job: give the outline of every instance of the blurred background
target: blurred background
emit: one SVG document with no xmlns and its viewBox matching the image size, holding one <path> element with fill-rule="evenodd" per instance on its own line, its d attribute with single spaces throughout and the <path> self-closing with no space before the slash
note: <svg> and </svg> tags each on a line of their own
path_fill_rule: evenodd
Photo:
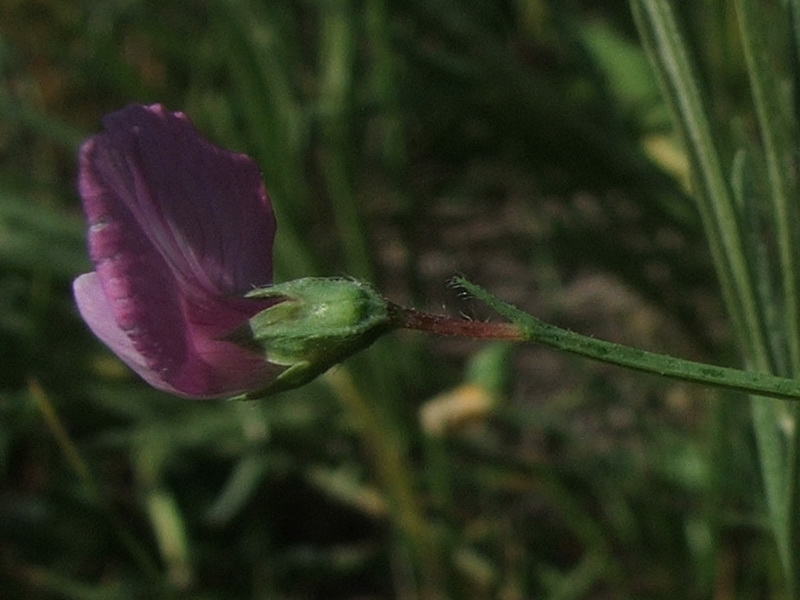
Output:
<svg viewBox="0 0 800 600">
<path fill-rule="evenodd" d="M 685 159 L 625 3 L 534 0 L 0 0 L 0 599 L 304 599 L 763 598 L 775 573 L 776 554 L 763 531 L 746 405 L 718 403 L 710 392 L 571 358 L 546 349 L 435 339 L 411 331 L 393 334 L 306 387 L 258 403 L 196 402 L 170 397 L 146 387 L 97 341 L 78 317 L 69 289 L 74 276 L 90 270 L 76 182 L 76 149 L 106 114 L 132 102 L 160 102 L 187 113 L 206 137 L 257 160 L 277 211 L 276 278 L 349 275 L 370 281 L 395 303 L 476 319 L 499 319 L 448 284 L 457 273 L 548 321 L 603 338 L 719 364 L 736 363 L 718 290 L 688 187 Z M 750 118 L 742 109 L 746 78 L 726 2 L 712 0 L 680 9 L 703 67 L 710 99 L 720 122 Z"/>
</svg>

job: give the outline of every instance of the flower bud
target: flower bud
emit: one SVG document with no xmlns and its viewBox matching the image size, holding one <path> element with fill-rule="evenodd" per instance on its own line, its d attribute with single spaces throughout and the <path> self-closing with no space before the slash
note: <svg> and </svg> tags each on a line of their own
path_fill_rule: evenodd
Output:
<svg viewBox="0 0 800 600">
<path fill-rule="evenodd" d="M 295 280 L 254 290 L 247 294 L 248 298 L 279 299 L 278 303 L 256 314 L 229 339 L 243 345 L 263 352 L 270 363 L 288 366 L 273 382 L 263 388 L 246 394 L 245 398 L 252 399 L 303 385 L 350 355 L 368 346 L 380 336 L 394 328 L 389 303 L 367 284 L 344 278 L 302 278 Z"/>
</svg>

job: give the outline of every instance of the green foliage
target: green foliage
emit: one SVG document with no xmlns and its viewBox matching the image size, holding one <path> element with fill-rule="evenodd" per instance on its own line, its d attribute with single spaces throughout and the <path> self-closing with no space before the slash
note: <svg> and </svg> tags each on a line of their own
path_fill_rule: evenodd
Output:
<svg viewBox="0 0 800 600">
<path fill-rule="evenodd" d="M 789 542 L 776 549 L 770 532 L 775 526 L 760 491 L 765 437 L 757 455 L 749 412 L 707 396 L 540 352 L 446 343 L 412 334 L 389 335 L 308 386 L 257 403 L 182 401 L 148 389 L 91 337 L 72 305 L 70 281 L 89 268 L 75 183 L 75 152 L 81 139 L 99 129 L 99 116 L 131 102 L 160 102 L 187 113 L 209 138 L 256 157 L 278 213 L 277 280 L 344 275 L 365 279 L 393 301 L 432 310 L 480 312 L 446 287 L 457 271 L 526 309 L 638 346 L 643 331 L 656 349 L 732 363 L 753 357 L 749 343 L 759 339 L 766 367 L 786 376 L 777 359 L 793 354 L 786 317 L 792 304 L 779 292 L 793 233 L 771 219 L 773 205 L 790 209 L 794 181 L 781 179 L 780 156 L 794 140 L 794 126 L 770 133 L 769 99 L 785 111 L 796 72 L 785 8 L 770 4 L 768 57 L 777 55 L 775 80 L 751 81 L 750 57 L 724 2 L 690 3 L 679 16 L 685 33 L 711 149 L 682 151 L 669 120 L 672 96 L 663 99 L 626 5 L 553 1 L 347 0 L 127 0 L 6 0 L 0 11 L 0 598 L 189 598 L 199 600 L 278 598 L 733 598 L 782 597 L 778 559 L 789 561 Z M 726 209 L 742 230 L 708 231 L 708 211 L 686 192 L 691 170 L 700 158 L 718 160 L 710 192 L 726 190 Z M 764 225 L 785 235 L 761 250 L 740 240 L 763 240 Z M 597 280 L 602 301 L 574 309 Z M 748 281 L 748 306 L 728 283 Z M 741 331 L 747 320 L 765 327 L 756 339 Z M 728 233 L 746 249 L 713 246 Z M 750 99 L 751 84 L 766 86 L 767 97 Z M 735 342 L 728 336 L 723 300 L 732 318 Z M 756 190 L 770 205 L 749 202 L 747 190 Z M 630 312 L 614 313 L 614 302 L 627 299 Z"/>
</svg>

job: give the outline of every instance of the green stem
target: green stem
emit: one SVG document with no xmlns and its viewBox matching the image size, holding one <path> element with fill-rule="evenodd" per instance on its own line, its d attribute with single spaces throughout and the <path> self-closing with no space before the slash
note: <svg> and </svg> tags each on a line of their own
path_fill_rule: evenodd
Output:
<svg viewBox="0 0 800 600">
<path fill-rule="evenodd" d="M 631 369 L 684 381 L 761 396 L 800 401 L 800 380 L 697 362 L 642 350 L 582 335 L 544 322 L 496 298 L 482 288 L 458 277 L 454 282 L 507 318 L 520 329 L 515 339 L 510 336 L 507 324 L 498 324 L 498 333 L 502 338 L 538 343 L 596 360 Z M 478 323 L 483 338 L 489 337 L 487 330 L 492 325 L 488 323 Z M 441 320 L 435 333 L 443 333 Z"/>
<path fill-rule="evenodd" d="M 772 204 L 776 243 L 782 283 L 781 298 L 773 303 L 783 308 L 782 326 L 785 331 L 784 338 L 788 351 L 790 375 L 800 376 L 800 324 L 797 249 L 800 245 L 796 226 L 800 218 L 794 198 L 796 185 L 794 162 L 796 133 L 794 121 L 782 101 L 784 97 L 775 91 L 781 89 L 782 80 L 776 74 L 774 53 L 770 51 L 770 41 L 774 33 L 770 29 L 771 23 L 764 13 L 762 4 L 751 0 L 736 0 L 734 4 L 738 17 L 740 36 L 745 56 L 753 101 L 762 141 Z M 756 431 L 762 450 L 762 468 L 764 472 L 765 488 L 773 529 L 784 568 L 784 575 L 788 598 L 800 598 L 797 575 L 800 564 L 800 517 L 798 513 L 800 498 L 798 475 L 798 431 L 796 426 L 788 433 L 780 430 L 777 422 L 782 407 L 753 407 L 754 416 L 763 420 Z M 795 423 L 797 419 L 797 405 L 790 410 Z"/>
<path fill-rule="evenodd" d="M 782 105 L 782 95 L 775 91 L 781 89 L 782 80 L 776 75 L 772 62 L 774 58 L 769 52 L 769 34 L 763 12 L 763 5 L 752 0 L 736 0 L 735 5 L 738 16 L 741 38 L 746 61 L 753 101 L 763 144 L 769 187 L 772 198 L 776 240 L 782 277 L 782 299 L 791 371 L 794 376 L 800 374 L 800 300 L 796 249 L 800 244 L 800 234 L 796 226 L 800 218 L 794 198 L 794 125 Z"/>
<path fill-rule="evenodd" d="M 800 377 L 800 318 L 798 310 L 798 265 L 796 255 L 798 210 L 792 201 L 796 185 L 793 161 L 796 133 L 790 113 L 782 106 L 781 79 L 775 75 L 775 56 L 768 51 L 775 32 L 769 29 L 776 24 L 766 18 L 763 3 L 746 0 L 736 0 L 740 39 L 745 56 L 754 106 L 763 145 L 775 227 L 775 243 L 781 279 L 780 297 L 760 298 L 756 292 L 759 283 L 770 280 L 748 258 L 758 246 L 742 236 L 749 228 L 746 215 L 737 212 L 725 177 L 723 146 L 714 136 L 713 117 L 705 104 L 690 45 L 685 42 L 675 10 L 679 3 L 667 0 L 629 0 L 644 43 L 649 52 L 674 115 L 684 137 L 693 172 L 698 205 L 734 330 L 749 364 L 761 371 L 777 371 Z M 765 496 L 783 567 L 788 597 L 799 598 L 796 580 L 800 558 L 798 503 L 797 459 L 798 431 L 794 426 L 788 436 L 783 421 L 788 411 L 779 403 L 753 398 L 751 406 Z M 724 369 L 717 374 L 726 382 L 721 386 L 761 395 L 796 400 L 794 380 Z M 774 353 L 769 343 L 767 312 L 774 304 L 782 310 L 783 347 Z M 757 198 L 743 194 L 741 205 L 756 210 Z M 691 365 L 674 364 L 681 371 L 691 372 Z M 786 365 L 777 363 L 786 354 Z M 696 378 L 697 382 L 721 385 Z M 757 389 L 749 386 L 756 379 Z"/>
<path fill-rule="evenodd" d="M 723 169 L 724 160 L 720 152 L 722 145 L 716 137 L 690 50 L 679 25 L 672 3 L 661 0 L 631 0 L 630 4 L 644 44 L 650 55 L 670 106 L 683 136 L 693 171 L 697 203 L 725 300 L 735 331 L 750 360 L 757 368 L 766 369 L 770 366 L 768 346 L 763 328 L 763 319 L 758 305 L 753 276 L 746 257 L 734 203 Z"/>
</svg>

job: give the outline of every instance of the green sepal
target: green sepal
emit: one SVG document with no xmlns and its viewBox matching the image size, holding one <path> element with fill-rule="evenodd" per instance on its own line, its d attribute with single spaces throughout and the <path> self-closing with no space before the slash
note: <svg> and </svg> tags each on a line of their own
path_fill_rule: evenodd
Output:
<svg viewBox="0 0 800 600">
<path fill-rule="evenodd" d="M 254 290 L 246 295 L 250 298 L 275 299 L 279 302 L 252 317 L 246 325 L 232 335 L 231 340 L 262 352 L 271 363 L 288 367 L 268 386 L 244 395 L 244 399 L 254 399 L 303 385 L 354 353 L 370 345 L 379 337 L 394 328 L 389 303 L 368 284 L 345 278 L 304 278 Z"/>
</svg>

